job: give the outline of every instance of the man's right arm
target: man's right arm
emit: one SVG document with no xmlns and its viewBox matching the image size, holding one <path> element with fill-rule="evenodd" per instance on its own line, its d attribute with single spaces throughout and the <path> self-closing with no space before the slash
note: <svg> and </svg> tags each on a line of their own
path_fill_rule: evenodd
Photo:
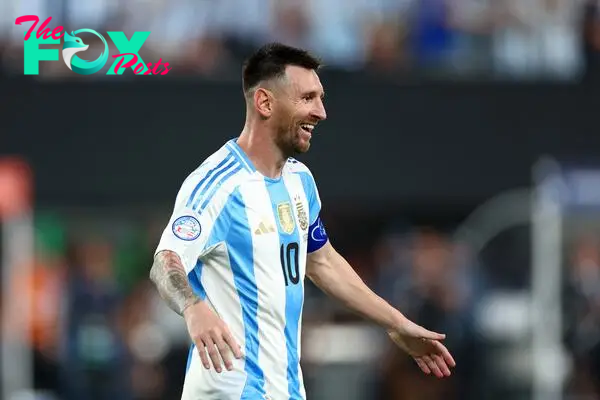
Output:
<svg viewBox="0 0 600 400">
<path fill-rule="evenodd" d="M 197 207 L 206 194 L 200 189 L 206 181 L 209 165 L 192 173 L 183 184 L 178 194 L 170 220 L 162 234 L 156 250 L 150 273 L 150 277 L 161 297 L 173 311 L 184 317 L 190 336 L 196 347 L 203 365 L 208 369 L 211 361 L 217 372 L 222 372 L 222 363 L 230 371 L 233 367 L 231 352 L 237 358 L 242 358 L 242 352 L 229 329 L 200 293 L 196 294 L 189 282 L 188 276 L 205 250 L 212 230 L 216 213 L 205 212 Z M 218 198 L 221 203 L 213 206 L 224 207 L 227 196 L 218 197 L 214 195 L 213 200 Z"/>
<path fill-rule="evenodd" d="M 156 254 L 154 260 L 150 273 L 150 278 L 155 285 L 161 297 L 168 305 L 173 310 L 177 313 L 182 316 L 185 309 L 201 301 L 200 297 L 195 294 L 189 283 L 185 269 L 179 257 L 174 251 L 164 250 Z"/>
<path fill-rule="evenodd" d="M 226 370 L 232 370 L 233 366 L 230 355 L 230 349 L 236 358 L 242 358 L 241 348 L 225 324 L 208 306 L 201 298 L 196 295 L 190 285 L 184 268 L 179 257 L 174 251 L 162 250 L 156 254 L 150 274 L 150 278 L 157 288 L 160 295 L 172 309 L 180 315 L 184 316 L 189 334 L 199 353 L 202 363 L 206 369 L 210 369 L 210 359 L 218 373 L 222 371 L 221 358 Z"/>
</svg>

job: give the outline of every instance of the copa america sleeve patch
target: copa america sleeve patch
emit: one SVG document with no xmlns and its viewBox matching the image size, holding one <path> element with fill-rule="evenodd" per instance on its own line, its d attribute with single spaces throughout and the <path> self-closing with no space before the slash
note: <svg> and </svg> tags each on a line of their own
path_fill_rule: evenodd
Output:
<svg viewBox="0 0 600 400">
<path fill-rule="evenodd" d="M 172 230 L 175 236 L 182 240 L 187 241 L 192 241 L 196 239 L 200 236 L 201 230 L 201 226 L 199 221 L 195 217 L 187 215 L 189 216 L 182 216 L 178 218 L 173 222 L 172 226 Z"/>
<path fill-rule="evenodd" d="M 319 216 L 316 220 L 309 228 L 308 235 L 307 252 L 310 253 L 318 250 L 326 244 L 328 240 L 328 237 L 324 226 Z"/>
</svg>

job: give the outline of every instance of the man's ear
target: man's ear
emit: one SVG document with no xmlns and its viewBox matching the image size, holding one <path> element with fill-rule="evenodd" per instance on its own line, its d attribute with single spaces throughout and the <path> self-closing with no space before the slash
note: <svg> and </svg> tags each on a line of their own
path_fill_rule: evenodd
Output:
<svg viewBox="0 0 600 400">
<path fill-rule="evenodd" d="M 274 103 L 274 98 L 273 94 L 270 90 L 263 88 L 259 88 L 255 90 L 253 97 L 254 107 L 261 117 L 267 119 L 272 115 Z"/>
</svg>

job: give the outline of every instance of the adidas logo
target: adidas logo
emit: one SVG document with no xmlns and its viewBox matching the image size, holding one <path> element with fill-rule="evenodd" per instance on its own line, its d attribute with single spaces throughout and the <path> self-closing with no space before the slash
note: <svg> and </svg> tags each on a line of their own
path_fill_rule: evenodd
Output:
<svg viewBox="0 0 600 400">
<path fill-rule="evenodd" d="M 259 224 L 259 227 L 254 231 L 255 235 L 267 234 L 268 233 L 274 233 L 275 231 L 275 227 L 274 229 L 273 225 L 268 224 L 263 221 Z"/>
</svg>

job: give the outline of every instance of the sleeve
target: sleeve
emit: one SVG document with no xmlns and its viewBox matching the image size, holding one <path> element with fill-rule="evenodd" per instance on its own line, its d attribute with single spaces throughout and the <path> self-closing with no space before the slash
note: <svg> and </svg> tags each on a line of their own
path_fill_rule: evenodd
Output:
<svg viewBox="0 0 600 400">
<path fill-rule="evenodd" d="M 309 205 L 309 212 L 310 226 L 308 232 L 308 237 L 307 252 L 310 253 L 318 250 L 326 244 L 328 240 L 328 237 L 323 223 L 320 217 L 321 207 L 321 201 L 314 177 L 309 173 L 306 178 L 307 182 L 306 183 Z"/>
<path fill-rule="evenodd" d="M 321 201 L 316 183 L 312 174 L 309 172 L 304 175 L 304 183 L 306 190 L 307 197 L 309 205 L 309 217 L 311 226 L 317 219 L 321 210 Z"/>
<path fill-rule="evenodd" d="M 171 217 L 161 236 L 155 255 L 161 251 L 167 250 L 175 252 L 179 257 L 188 273 L 194 268 L 199 257 L 205 253 L 209 247 L 209 239 L 216 220 L 225 204 L 218 205 L 212 200 L 210 206 L 200 211 L 196 208 L 197 198 L 202 194 L 197 189 L 202 181 L 202 177 L 191 175 L 183 184 L 178 193 Z"/>
</svg>

